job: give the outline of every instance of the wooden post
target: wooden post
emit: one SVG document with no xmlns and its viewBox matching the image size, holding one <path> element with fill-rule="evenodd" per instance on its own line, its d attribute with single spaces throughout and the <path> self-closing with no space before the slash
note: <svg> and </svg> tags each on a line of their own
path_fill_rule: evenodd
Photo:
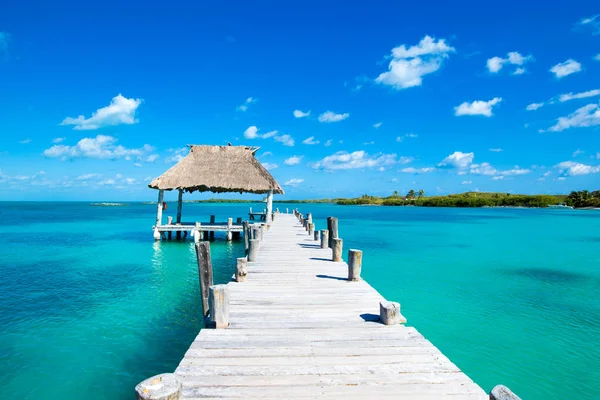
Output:
<svg viewBox="0 0 600 400">
<path fill-rule="evenodd" d="M 333 239 L 338 238 L 338 218 L 334 217 L 328 217 L 327 220 L 327 227 L 329 231 L 329 247 L 332 247 L 333 241 Z"/>
<path fill-rule="evenodd" d="M 385 325 L 394 325 L 400 323 L 400 304 L 396 302 L 390 302 L 385 300 L 380 302 L 380 321 Z"/>
<path fill-rule="evenodd" d="M 267 224 L 272 222 L 272 213 L 273 191 L 272 189 L 268 192 L 267 199 L 266 219 Z"/>
<path fill-rule="evenodd" d="M 205 230 L 201 232 L 202 235 L 202 239 L 201 240 L 205 241 L 209 241 L 209 232 Z"/>
<path fill-rule="evenodd" d="M 257 252 L 258 254 L 260 240 L 258 239 L 250 239 L 249 242 L 248 257 L 248 261 L 251 262 L 255 262 L 257 258 Z"/>
<path fill-rule="evenodd" d="M 348 281 L 359 281 L 361 272 L 362 264 L 362 251 L 358 250 L 350 249 L 348 253 Z"/>
<path fill-rule="evenodd" d="M 232 234 L 233 239 L 239 239 L 241 234 L 241 232 L 237 231 L 233 231 Z M 236 220 L 236 225 L 242 225 L 242 219 L 241 217 L 237 217 Z"/>
<path fill-rule="evenodd" d="M 245 258 L 237 258 L 236 273 L 235 272 L 236 281 L 239 282 L 243 282 L 246 280 L 247 270 L 247 264 L 248 260 L 244 257 Z"/>
<path fill-rule="evenodd" d="M 338 238 L 334 238 L 333 240 L 332 251 L 332 261 L 335 262 L 341 262 L 342 260 L 343 243 L 342 239 Z"/>
<path fill-rule="evenodd" d="M 320 241 L 320 231 L 318 230 L 314 230 L 314 240 L 316 241 Z"/>
<path fill-rule="evenodd" d="M 307 218 L 306 218 L 310 224 L 312 221 L 312 215 L 311 213 L 307 213 Z"/>
<path fill-rule="evenodd" d="M 223 329 L 228 327 L 229 323 L 229 292 L 227 286 L 227 285 L 220 284 L 222 285 L 211 285 L 209 289 L 209 298 L 210 320 L 216 329 Z"/>
<path fill-rule="evenodd" d="M 195 243 L 200 284 L 203 313 L 205 318 L 209 313 L 209 289 L 213 284 L 213 278 L 211 257 L 210 250 L 210 242 L 205 241 Z"/>
<path fill-rule="evenodd" d="M 264 236 L 265 228 L 265 226 L 261 224 L 258 230 L 259 236 L 259 238 L 262 242 Z"/>
<path fill-rule="evenodd" d="M 496 385 L 491 391 L 489 397 L 490 400 L 521 400 L 521 398 L 514 394 L 510 389 L 503 385 Z"/>
<path fill-rule="evenodd" d="M 160 240 L 161 236 L 158 229 L 157 229 L 162 223 L 163 200 L 164 198 L 164 190 L 159 190 L 158 195 L 157 208 L 157 212 L 155 224 L 154 237 L 155 240 Z"/>
<path fill-rule="evenodd" d="M 173 220 L 172 216 L 168 216 L 168 220 L 167 224 L 170 225 L 172 225 L 172 220 Z M 168 240 L 172 240 L 172 232 L 170 229 L 168 232 Z"/>
<path fill-rule="evenodd" d="M 178 400 L 181 396 L 183 383 L 182 378 L 172 373 L 167 373 L 154 376 L 141 382 L 135 387 L 136 397 L 137 400 Z"/>
<path fill-rule="evenodd" d="M 249 227 L 249 223 L 248 221 L 244 221 L 243 224 L 243 231 L 245 246 L 245 252 L 246 256 L 248 254 L 249 240 L 250 231 Z"/>
<path fill-rule="evenodd" d="M 286 208 L 286 214 L 289 214 L 289 208 Z"/>
<path fill-rule="evenodd" d="M 231 241 L 232 239 L 232 233 L 231 231 L 233 223 L 233 219 L 232 218 L 228 218 L 227 223 L 227 228 L 226 237 L 227 241 Z"/>
<path fill-rule="evenodd" d="M 215 222 L 215 215 L 211 215 L 210 218 L 210 224 L 214 224 Z M 210 239 L 214 239 L 215 233 L 214 231 L 209 231 L 209 233 Z"/>
<path fill-rule="evenodd" d="M 181 224 L 182 207 L 182 203 L 183 189 L 179 189 L 178 194 L 178 204 L 177 209 L 176 224 Z M 176 234 L 176 239 L 179 240 L 181 239 L 181 231 L 177 231 Z"/>
<path fill-rule="evenodd" d="M 329 231 L 327 230 L 321 230 L 321 248 L 324 249 L 328 248 L 328 244 L 329 242 L 328 237 Z"/>
<path fill-rule="evenodd" d="M 314 223 L 310 222 L 312 223 L 309 223 L 308 228 L 308 235 L 312 237 L 314 236 Z"/>
<path fill-rule="evenodd" d="M 196 243 L 200 242 L 201 238 L 200 239 L 201 234 L 200 227 L 201 227 L 201 223 L 200 222 L 196 222 L 194 231 L 193 232 L 193 238 Z"/>
</svg>

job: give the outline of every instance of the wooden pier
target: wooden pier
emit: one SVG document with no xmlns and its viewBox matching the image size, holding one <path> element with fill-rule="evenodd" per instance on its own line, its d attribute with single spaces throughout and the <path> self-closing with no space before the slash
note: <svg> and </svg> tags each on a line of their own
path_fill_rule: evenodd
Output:
<svg viewBox="0 0 600 400">
<path fill-rule="evenodd" d="M 255 263 L 238 258 L 238 281 L 211 287 L 211 318 L 220 329 L 202 329 L 173 374 L 165 374 L 150 378 L 136 387 L 139 399 L 272 398 L 336 398 L 345 399 L 396 398 L 422 400 L 446 398 L 455 400 L 519 399 L 503 386 L 497 386 L 489 396 L 413 327 L 405 327 L 398 303 L 387 302 L 373 287 L 360 278 L 361 252 L 350 249 L 351 265 L 332 261 L 332 249 L 325 245 L 329 235 L 307 234 L 312 223 L 291 214 L 278 214 L 261 241 Z M 333 239 L 341 248 L 342 240 L 337 238 L 337 219 Z M 161 397 L 156 391 L 157 386 L 165 393 L 176 397 Z"/>
</svg>

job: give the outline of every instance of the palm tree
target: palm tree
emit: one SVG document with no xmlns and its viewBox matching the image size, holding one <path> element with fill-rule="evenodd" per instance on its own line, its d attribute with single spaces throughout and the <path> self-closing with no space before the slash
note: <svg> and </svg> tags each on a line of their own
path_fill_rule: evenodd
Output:
<svg viewBox="0 0 600 400">
<path fill-rule="evenodd" d="M 425 194 L 424 190 L 423 189 L 419 190 L 418 197 L 418 198 L 422 198 Z"/>
<path fill-rule="evenodd" d="M 393 197 L 398 197 L 399 194 L 397 190 L 393 192 Z"/>
<path fill-rule="evenodd" d="M 414 199 L 415 195 L 415 191 L 411 189 L 408 193 L 407 196 L 408 199 Z"/>
</svg>

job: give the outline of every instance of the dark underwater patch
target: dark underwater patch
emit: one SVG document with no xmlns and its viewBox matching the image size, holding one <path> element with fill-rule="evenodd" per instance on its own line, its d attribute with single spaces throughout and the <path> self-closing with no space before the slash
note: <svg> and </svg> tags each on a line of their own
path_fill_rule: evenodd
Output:
<svg viewBox="0 0 600 400">
<path fill-rule="evenodd" d="M 524 277 L 543 282 L 556 284 L 567 283 L 578 283 L 589 278 L 586 275 L 574 272 L 559 270 L 548 268 L 521 268 L 508 273 L 523 277 Z"/>
</svg>

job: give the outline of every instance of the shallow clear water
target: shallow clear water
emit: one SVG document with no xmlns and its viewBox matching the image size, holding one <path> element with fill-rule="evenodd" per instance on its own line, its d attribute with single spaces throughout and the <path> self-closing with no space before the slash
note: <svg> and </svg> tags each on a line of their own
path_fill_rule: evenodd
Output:
<svg viewBox="0 0 600 400">
<path fill-rule="evenodd" d="M 600 212 L 584 211 L 505 209 L 457 209 L 398 207 L 361 207 L 306 204 L 278 205 L 312 212 L 318 227 L 323 229 L 327 215 L 338 216 L 345 248 L 358 248 L 364 251 L 363 277 L 386 297 L 400 302 L 409 325 L 414 326 L 487 391 L 497 383 L 506 384 L 526 400 L 557 398 L 593 399 L 600 380 Z M 86 203 L 2 203 L 0 210 L 0 350 L 1 398 L 59 399 L 80 397 L 81 392 L 91 399 L 131 399 L 136 382 L 154 374 L 173 370 L 201 327 L 199 289 L 193 244 L 176 242 L 154 243 L 150 228 L 154 220 L 155 205 L 132 204 L 125 207 L 93 207 Z M 216 282 L 226 282 L 234 271 L 235 258 L 244 254 L 241 242 L 228 243 L 219 237 L 211 245 Z M 216 214 L 218 220 L 245 215 L 249 204 L 184 204 L 184 221 L 207 220 L 209 214 Z M 175 213 L 173 205 L 164 215 Z"/>
</svg>

